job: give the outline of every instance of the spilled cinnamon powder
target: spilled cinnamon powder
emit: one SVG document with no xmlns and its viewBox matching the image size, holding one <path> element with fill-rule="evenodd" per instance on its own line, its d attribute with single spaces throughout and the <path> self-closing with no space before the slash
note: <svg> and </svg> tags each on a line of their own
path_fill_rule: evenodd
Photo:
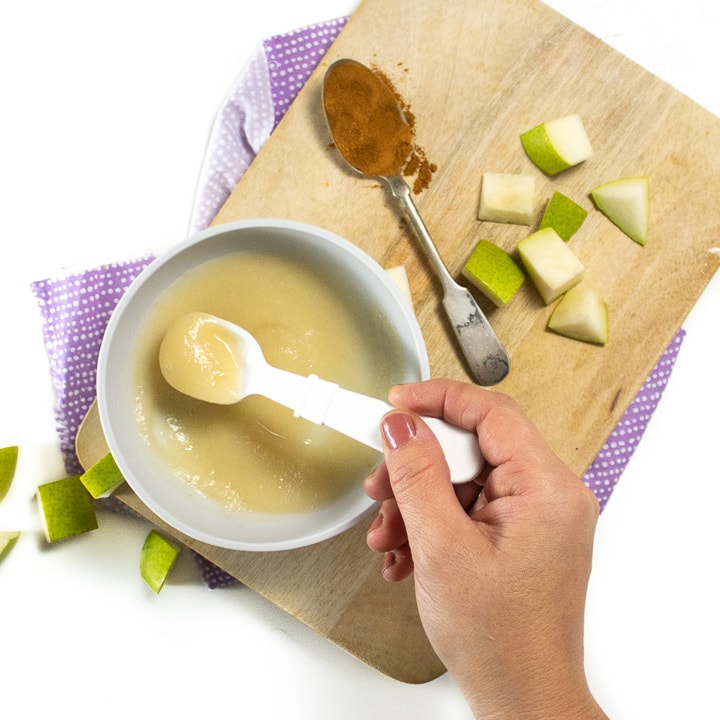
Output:
<svg viewBox="0 0 720 720">
<path fill-rule="evenodd" d="M 425 152 L 415 141 L 415 115 L 387 76 L 377 68 L 371 69 L 353 60 L 345 60 L 336 64 L 326 77 L 323 95 L 324 107 L 336 147 L 348 163 L 364 174 L 375 176 L 389 176 L 401 174 L 407 177 L 414 177 L 413 191 L 416 195 L 428 187 L 437 166 L 429 161 Z"/>
</svg>

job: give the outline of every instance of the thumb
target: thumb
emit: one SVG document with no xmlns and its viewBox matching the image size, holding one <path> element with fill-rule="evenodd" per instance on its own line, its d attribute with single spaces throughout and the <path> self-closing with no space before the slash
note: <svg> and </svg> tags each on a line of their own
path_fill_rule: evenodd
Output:
<svg viewBox="0 0 720 720">
<path fill-rule="evenodd" d="M 442 449 L 427 424 L 416 414 L 403 410 L 394 410 L 385 415 L 381 424 L 386 465 L 394 496 L 403 518 L 411 548 L 429 537 L 445 536 L 452 523 L 457 523 L 459 517 L 466 517 L 459 503 L 450 479 L 450 473 Z"/>
</svg>

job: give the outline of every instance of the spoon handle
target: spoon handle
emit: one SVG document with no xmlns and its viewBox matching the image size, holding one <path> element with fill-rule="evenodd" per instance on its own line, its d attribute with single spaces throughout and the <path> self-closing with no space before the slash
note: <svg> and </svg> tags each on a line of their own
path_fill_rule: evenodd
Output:
<svg viewBox="0 0 720 720">
<path fill-rule="evenodd" d="M 292 409 L 296 417 L 303 418 L 319 425 L 324 425 L 381 452 L 383 448 L 380 429 L 381 419 L 385 413 L 395 408 L 387 402 L 342 388 L 338 385 L 313 375 L 305 377 L 267 366 L 268 370 L 263 386 L 258 392 Z M 475 478 L 485 464 L 475 434 L 452 425 L 439 418 L 423 417 L 443 449 L 453 483 L 467 482 Z"/>
<path fill-rule="evenodd" d="M 384 178 L 395 198 L 400 202 L 437 274 L 443 288 L 443 305 L 463 354 L 473 375 L 478 383 L 485 386 L 497 384 L 506 376 L 509 370 L 509 359 L 507 353 L 481 309 L 470 292 L 455 281 L 443 261 L 412 199 L 411 191 L 406 181 L 401 176 L 397 175 Z"/>
<path fill-rule="evenodd" d="M 466 360 L 477 382 L 484 386 L 492 386 L 501 381 L 508 374 L 510 365 L 508 354 L 494 332 L 489 322 L 468 289 L 457 285 L 453 287 L 446 287 L 443 299 L 443 306 L 452 324 L 453 330 Z"/>
<path fill-rule="evenodd" d="M 395 408 L 387 402 L 344 389 L 312 375 L 308 379 L 307 392 L 300 406 L 295 409 L 296 416 L 305 418 L 317 424 L 325 425 L 379 451 L 383 449 L 380 430 L 380 421 L 384 414 Z M 423 417 L 443 449 L 453 483 L 467 482 L 477 476 L 484 463 L 480 453 L 477 438 L 474 434 L 434 417 Z"/>
</svg>

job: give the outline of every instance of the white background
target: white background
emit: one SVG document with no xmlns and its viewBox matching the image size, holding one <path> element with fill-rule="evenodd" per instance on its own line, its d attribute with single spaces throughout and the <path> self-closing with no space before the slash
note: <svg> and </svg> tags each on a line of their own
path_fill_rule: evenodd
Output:
<svg viewBox="0 0 720 720">
<path fill-rule="evenodd" d="M 36 485 L 63 476 L 52 416 L 53 399 L 37 307 L 28 286 L 32 280 L 163 249 L 186 236 L 198 175 L 215 111 L 262 38 L 351 13 L 357 3 L 345 0 L 181 1 L 6 0 L 0 7 L 0 161 L 2 345 L 0 383 L 0 446 L 20 444 L 22 456 L 13 490 L 0 508 L 0 525 L 25 530 L 16 548 L 0 565 L 0 714 L 13 718 L 193 716 L 280 718 L 470 718 L 465 702 L 447 675 L 422 686 L 403 685 L 374 671 L 243 587 L 207 590 L 189 553 L 184 554 L 169 584 L 158 597 L 137 576 L 138 552 L 148 528 L 143 521 L 103 514 L 98 532 L 50 547 L 39 536 L 33 495 Z M 600 521 L 587 613 L 587 668 L 596 695 L 612 718 L 720 718 L 716 691 L 720 641 L 718 580 L 718 443 L 720 278 L 715 278 L 684 325 L 688 333 L 662 403 Z M 654 0 L 552 0 L 549 4 L 719 115 L 720 6 L 713 0 L 658 3 Z M 718 188 L 707 188 L 707 203 L 717 202 Z"/>
</svg>

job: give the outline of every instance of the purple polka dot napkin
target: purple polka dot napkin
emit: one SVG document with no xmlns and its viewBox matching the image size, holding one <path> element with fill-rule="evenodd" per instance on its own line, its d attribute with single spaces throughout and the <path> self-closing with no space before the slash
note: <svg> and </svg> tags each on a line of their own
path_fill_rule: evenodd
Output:
<svg viewBox="0 0 720 720">
<path fill-rule="evenodd" d="M 607 440 L 583 478 L 584 482 L 595 494 L 603 510 L 614 488 L 641 438 L 654 411 L 660 401 L 685 335 L 685 331 L 680 329 Z"/>
<path fill-rule="evenodd" d="M 43 334 L 56 401 L 55 412 L 56 426 L 66 470 L 70 474 L 78 474 L 83 471 L 75 453 L 75 438 L 80 425 L 95 397 L 96 368 L 101 341 L 110 315 L 126 289 L 151 258 L 145 258 L 140 260 L 117 262 L 82 272 L 32 283 L 32 289 L 39 305 L 43 320 Z"/>
<path fill-rule="evenodd" d="M 215 120 L 203 166 L 191 222 L 191 232 L 197 232 L 208 226 L 235 187 L 237 183 L 330 46 L 346 23 L 346 17 L 299 29 L 289 33 L 272 37 L 263 42 L 231 89 Z"/>
<path fill-rule="evenodd" d="M 190 231 L 194 233 L 208 226 L 346 22 L 343 18 L 303 28 L 265 40 L 234 84 L 215 120 L 202 169 L 192 215 Z M 112 311 L 125 290 L 152 258 L 121 261 L 82 272 L 31 283 L 41 311 L 44 337 L 56 399 L 55 413 L 57 432 L 67 472 L 73 474 L 82 471 L 74 447 L 78 427 L 95 397 L 96 364 L 103 333 Z M 684 336 L 683 329 L 676 336 L 601 450 L 584 478 L 604 508 L 660 400 Z M 236 581 L 202 557 L 196 556 L 206 582 L 213 589 Z"/>
</svg>

